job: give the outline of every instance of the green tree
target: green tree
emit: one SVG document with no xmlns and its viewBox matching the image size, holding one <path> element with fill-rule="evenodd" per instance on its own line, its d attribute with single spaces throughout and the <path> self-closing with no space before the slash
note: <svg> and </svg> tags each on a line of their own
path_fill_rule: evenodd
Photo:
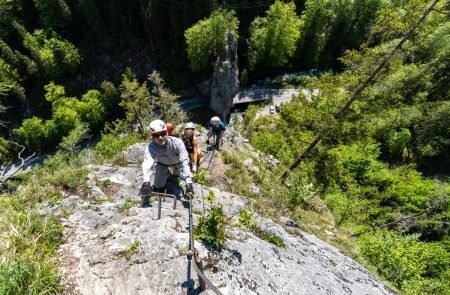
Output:
<svg viewBox="0 0 450 295">
<path fill-rule="evenodd" d="M 23 99 L 24 97 L 24 88 L 20 84 L 21 80 L 18 74 L 17 70 L 13 69 L 10 65 L 0 58 L 0 102 L 6 99 L 6 95 L 11 95 L 18 98 Z"/>
<path fill-rule="evenodd" d="M 15 27 L 23 39 L 23 44 L 26 49 L 28 49 L 41 70 L 40 75 L 46 78 L 53 79 L 59 78 L 64 74 L 69 74 L 73 73 L 80 63 L 81 57 L 76 47 L 67 40 L 65 40 L 55 34 L 50 35 L 42 30 L 35 30 L 33 35 L 26 31 L 24 27 L 17 23 L 15 23 Z"/>
<path fill-rule="evenodd" d="M 34 117 L 23 120 L 21 127 L 15 130 L 15 131 L 19 136 L 22 143 L 32 150 L 42 152 L 46 146 L 48 146 L 54 143 L 56 132 L 56 124 L 52 120 L 44 121 L 41 118 Z"/>
<path fill-rule="evenodd" d="M 77 109 L 80 115 L 82 121 L 89 124 L 92 128 L 96 128 L 100 126 L 104 122 L 106 118 L 106 109 L 104 103 L 105 99 L 103 98 L 103 94 L 97 90 L 89 90 L 83 95 L 80 102 L 78 102 Z"/>
<path fill-rule="evenodd" d="M 62 149 L 70 154 L 74 154 L 78 152 L 79 148 L 79 144 L 88 137 L 89 128 L 87 124 L 85 123 L 80 123 L 82 124 L 77 124 L 74 129 L 71 130 L 67 136 L 63 137 L 60 146 Z"/>
<path fill-rule="evenodd" d="M 284 3 L 278 0 L 266 11 L 266 17 L 257 17 L 251 24 L 249 43 L 249 65 L 253 68 L 257 65 L 268 68 L 280 66 L 284 65 L 288 62 L 288 58 L 292 56 L 296 49 L 296 44 L 300 37 L 300 20 L 295 11 L 295 6 L 294 2 Z"/>
<path fill-rule="evenodd" d="M 225 45 L 226 36 L 229 31 L 231 31 L 237 41 L 238 37 L 237 29 L 238 31 L 239 21 L 235 16 L 234 11 L 229 11 L 220 9 L 214 11 L 209 18 L 200 21 L 185 31 L 185 37 L 187 45 L 187 49 L 188 57 L 190 61 L 191 67 L 194 72 L 200 72 L 203 70 L 210 70 L 213 64 L 215 63 L 218 56 L 222 51 Z"/>
<path fill-rule="evenodd" d="M 149 76 L 149 80 L 152 86 L 151 93 L 154 99 L 155 106 L 160 109 L 162 114 L 161 118 L 166 122 L 172 122 L 176 123 L 185 121 L 186 117 L 185 113 L 181 110 L 181 106 L 177 101 L 179 97 L 171 92 L 165 85 L 164 81 L 160 76 L 159 72 L 155 71 Z"/>
<path fill-rule="evenodd" d="M 53 29 L 57 31 L 64 27 L 65 24 L 70 21 L 71 17 L 71 12 L 70 8 L 67 3 L 63 0 L 33 0 L 35 6 L 40 13 L 40 17 L 42 22 L 47 29 Z"/>
<path fill-rule="evenodd" d="M 139 132 L 144 135 L 147 127 L 154 116 L 153 112 L 155 108 L 156 102 L 150 93 L 146 82 L 140 84 L 134 74 L 130 69 L 127 69 L 126 73 L 122 75 L 122 81 L 119 87 L 121 93 L 120 96 L 122 99 L 119 105 L 125 109 L 126 117 L 126 122 L 129 124 L 138 124 Z"/>
</svg>

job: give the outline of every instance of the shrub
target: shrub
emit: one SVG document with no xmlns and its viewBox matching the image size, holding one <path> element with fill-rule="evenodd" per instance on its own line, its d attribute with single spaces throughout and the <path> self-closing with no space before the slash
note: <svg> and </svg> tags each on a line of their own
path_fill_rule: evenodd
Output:
<svg viewBox="0 0 450 295">
<path fill-rule="evenodd" d="M 253 222 L 253 213 L 251 210 L 247 210 L 244 209 L 240 210 L 238 218 L 238 225 L 239 227 L 244 229 L 246 228 L 250 228 Z"/>
<path fill-rule="evenodd" d="M 122 151 L 129 146 L 134 143 L 138 142 L 140 139 L 139 135 L 135 134 L 126 134 L 122 135 L 112 134 L 102 134 L 102 140 L 95 146 L 94 152 L 99 159 L 105 161 L 111 161 L 120 156 Z"/>
<path fill-rule="evenodd" d="M 437 243 L 426 243 L 418 241 L 418 236 L 414 235 L 402 236 L 387 230 L 380 230 L 373 233 L 369 233 L 364 235 L 359 238 L 358 242 L 361 248 L 361 253 L 372 265 L 376 266 L 379 273 L 391 281 L 398 287 L 404 289 L 420 289 L 420 293 L 428 293 L 428 289 L 422 289 L 421 285 L 424 287 L 430 283 L 429 279 L 439 279 L 443 276 L 448 275 L 448 270 L 450 266 L 450 255 L 443 246 Z"/>
<path fill-rule="evenodd" d="M 222 207 L 212 207 L 208 215 L 203 217 L 199 217 L 199 224 L 194 228 L 194 232 L 195 238 L 197 238 L 204 242 L 208 243 L 220 248 L 225 244 L 226 238 L 226 233 L 225 229 L 227 224 L 229 223 L 229 218 L 224 213 Z"/>
</svg>

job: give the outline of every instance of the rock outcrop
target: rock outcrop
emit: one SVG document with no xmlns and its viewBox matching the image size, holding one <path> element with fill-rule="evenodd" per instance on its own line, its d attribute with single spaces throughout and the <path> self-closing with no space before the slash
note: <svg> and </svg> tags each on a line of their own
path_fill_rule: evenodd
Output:
<svg viewBox="0 0 450 295">
<path fill-rule="evenodd" d="M 212 110 L 224 118 L 229 114 L 232 106 L 233 98 L 237 92 L 239 87 L 238 78 L 239 71 L 238 70 L 237 45 L 237 41 L 232 32 L 229 32 L 225 41 L 225 47 L 220 55 L 215 67 L 211 84 L 211 90 L 210 109 Z"/>
<path fill-rule="evenodd" d="M 167 198 L 162 204 L 162 214 L 159 220 L 157 202 L 154 198 L 150 208 L 140 208 L 138 193 L 142 177 L 139 155 L 143 154 L 144 144 L 136 144 L 129 148 L 124 155 L 130 163 L 129 167 L 91 166 L 88 183 L 90 195 L 84 198 L 75 195 L 67 197 L 62 203 L 46 209 L 60 213 L 64 228 L 64 242 L 59 249 L 61 275 L 65 294 L 199 294 L 197 275 L 187 260 L 189 238 L 189 226 L 188 201 L 177 199 L 177 207 L 173 210 L 173 199 Z M 252 200 L 195 183 L 195 197 L 192 201 L 194 224 L 198 224 L 198 218 L 207 213 L 213 205 L 221 205 L 226 215 L 231 218 L 227 231 L 227 240 L 224 247 L 219 251 L 196 240 L 194 245 L 199 251 L 205 271 L 205 276 L 224 294 L 394 294 L 363 267 L 328 244 L 316 237 L 300 230 L 294 221 L 282 217 L 278 223 L 254 213 L 253 218 L 261 229 L 281 238 L 285 247 L 277 246 L 259 238 L 249 231 L 236 226 L 240 209 L 251 210 Z M 223 148 L 231 150 L 237 143 L 249 152 L 254 153 L 246 141 L 230 125 Z M 211 190 L 216 197 L 212 205 L 204 201 Z M 200 141 L 204 139 L 206 130 L 202 130 L 199 135 Z M 175 181 L 169 189 L 177 190 Z M 245 165 L 252 166 L 252 160 L 247 160 Z M 214 294 L 210 288 L 203 294 Z M 278 164 L 272 159 L 273 165 Z"/>
</svg>

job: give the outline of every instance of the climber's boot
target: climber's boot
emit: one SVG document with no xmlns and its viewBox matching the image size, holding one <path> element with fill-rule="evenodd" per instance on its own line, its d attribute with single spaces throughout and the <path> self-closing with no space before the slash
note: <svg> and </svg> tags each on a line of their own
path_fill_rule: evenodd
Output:
<svg viewBox="0 0 450 295">
<path fill-rule="evenodd" d="M 141 207 L 144 208 L 150 207 L 150 196 L 148 195 L 144 196 L 141 196 Z"/>
</svg>

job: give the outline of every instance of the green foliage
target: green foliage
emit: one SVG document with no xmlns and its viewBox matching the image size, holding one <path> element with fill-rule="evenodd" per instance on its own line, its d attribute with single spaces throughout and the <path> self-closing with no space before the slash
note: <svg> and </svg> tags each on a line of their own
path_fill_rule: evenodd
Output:
<svg viewBox="0 0 450 295">
<path fill-rule="evenodd" d="M 344 193 L 337 192 L 335 193 L 330 193 L 325 196 L 325 204 L 326 204 L 328 208 L 332 213 L 335 219 L 337 225 L 341 225 L 348 217 L 349 214 L 351 214 L 350 209 L 350 202 Z"/>
<path fill-rule="evenodd" d="M 224 49 L 225 41 L 229 32 L 233 34 L 236 41 L 237 41 L 238 37 L 237 33 L 239 22 L 232 11 L 223 10 L 219 9 L 214 11 L 209 18 L 200 21 L 185 31 L 185 37 L 187 45 L 187 49 L 188 57 L 190 61 L 192 70 L 196 72 L 208 69 L 215 60 Z"/>
<path fill-rule="evenodd" d="M 450 131 L 447 123 L 450 122 L 450 101 L 446 101 L 441 103 L 431 103 L 425 107 L 422 116 L 417 120 L 417 124 L 415 127 L 417 138 L 417 152 L 422 160 L 419 162 L 419 166 L 426 167 L 428 171 L 446 171 L 450 165 L 450 156 L 448 152 L 450 148 Z"/>
<path fill-rule="evenodd" d="M 59 244 L 62 234 L 63 227 L 59 224 L 57 217 L 53 216 L 43 218 L 34 211 L 23 210 L 24 208 L 17 210 L 11 208 L 8 210 L 4 210 L 4 212 L 0 226 L 2 227 L 2 232 L 7 233 L 6 236 L 9 242 L 7 246 L 3 246 L 3 255 L 10 258 L 14 257 L 14 253 L 19 253 L 25 257 L 32 257 L 35 255 L 42 256 L 36 258 L 42 258 L 53 253 Z M 7 228 L 13 224 L 13 228 Z"/>
<path fill-rule="evenodd" d="M 28 205 L 36 203 L 37 198 L 33 195 L 19 196 L 21 195 L 9 196 L 2 195 L 0 199 L 1 208 L 0 213 L 2 217 L 0 221 L 0 229 L 3 241 L 0 245 L 0 294 L 41 294 L 45 293 L 56 294 L 60 291 L 56 269 L 56 261 L 53 260 L 53 256 L 61 240 L 63 227 L 60 224 L 57 216 L 40 216 L 33 207 Z"/>
<path fill-rule="evenodd" d="M 44 87 L 46 91 L 45 99 L 52 103 L 52 119 L 44 121 L 40 118 L 34 117 L 24 120 L 21 127 L 14 131 L 19 135 L 22 142 L 31 149 L 40 152 L 44 150 L 46 146 L 51 145 L 59 141 L 62 137 L 66 136 L 60 146 L 64 149 L 73 150 L 79 142 L 85 139 L 88 131 L 88 124 L 93 128 L 98 127 L 106 118 L 106 113 L 101 93 L 95 90 L 91 90 L 84 94 L 81 101 L 73 97 L 66 97 L 65 88 L 52 82 Z"/>
<path fill-rule="evenodd" d="M 257 224 L 253 224 L 251 227 L 252 232 L 258 237 L 262 239 L 279 247 L 283 247 L 284 249 L 285 245 L 283 239 L 267 230 L 263 229 L 260 228 Z"/>
<path fill-rule="evenodd" d="M 61 140 L 60 146 L 62 150 L 67 152 L 70 154 L 74 154 L 78 152 L 79 150 L 79 145 L 84 139 L 88 138 L 88 135 L 89 129 L 87 124 L 83 123 L 84 124 L 80 124 L 76 125 L 74 129 L 70 131 L 70 133 L 65 137 L 63 137 L 62 142 Z"/>
<path fill-rule="evenodd" d="M 250 174 L 250 173 L 246 168 L 239 157 L 232 154 L 224 151 L 221 155 L 225 164 L 229 164 L 231 167 L 224 172 L 225 176 L 229 178 L 231 182 L 229 186 L 229 190 L 234 193 L 250 197 L 253 196 L 250 186 L 254 179 Z"/>
<path fill-rule="evenodd" d="M 241 209 L 239 212 L 238 219 L 238 226 L 243 229 L 250 228 L 253 223 L 253 212 L 250 210 Z"/>
<path fill-rule="evenodd" d="M 11 162 L 16 159 L 17 152 L 19 152 L 21 147 L 15 143 L 12 142 L 7 140 L 2 137 L 0 137 L 0 163 L 7 164 Z"/>
<path fill-rule="evenodd" d="M 120 212 L 124 212 L 128 210 L 134 206 L 140 204 L 140 200 L 135 200 L 128 198 L 127 198 L 124 203 L 120 206 L 118 207 L 118 211 Z"/>
<path fill-rule="evenodd" d="M 290 179 L 292 183 L 289 188 L 287 192 L 283 195 L 281 195 L 281 200 L 289 207 L 294 208 L 301 205 L 306 203 L 308 199 L 310 199 L 313 195 L 315 193 L 313 183 L 304 183 L 304 180 L 300 177 L 295 177 L 295 176 Z"/>
<path fill-rule="evenodd" d="M 24 88 L 20 85 L 21 79 L 16 69 L 15 69 L 4 60 L 0 58 L 0 102 L 3 101 L 3 96 L 11 95 L 23 99 L 24 97 Z"/>
<path fill-rule="evenodd" d="M 249 64 L 252 69 L 256 65 L 268 68 L 280 66 L 284 65 L 288 62 L 288 58 L 293 56 L 296 48 L 296 44 L 300 37 L 300 20 L 295 11 L 296 9 L 294 2 L 286 3 L 277 0 L 266 12 L 266 17 L 257 17 L 251 24 L 249 43 Z"/>
<path fill-rule="evenodd" d="M 353 1 L 347 0 L 341 1 L 319 0 L 307 0 L 303 11 L 300 18 L 301 22 L 300 30 L 301 36 L 299 43 L 299 49 L 295 56 L 302 61 L 300 63 L 309 68 L 330 63 L 334 59 L 339 57 L 345 49 L 352 48 L 356 48 L 365 41 L 369 32 L 370 28 L 369 24 L 375 19 L 379 10 L 384 6 L 386 1 L 380 0 L 375 0 Z"/>
<path fill-rule="evenodd" d="M 121 162 L 122 156 L 122 152 L 129 146 L 133 144 L 142 140 L 142 138 L 139 134 L 135 133 L 124 133 L 122 130 L 122 122 L 115 122 L 113 126 L 107 124 L 105 128 L 105 133 L 102 133 L 102 138 L 100 142 L 96 145 L 94 149 L 94 153 L 100 161 L 106 161 L 116 163 Z"/>
<path fill-rule="evenodd" d="M 220 248 L 225 244 L 226 240 L 226 227 L 229 222 L 229 218 L 224 213 L 222 207 L 213 206 L 207 216 L 199 217 L 198 225 L 194 229 L 194 234 L 195 238 L 199 239 L 204 242 L 208 243 Z"/>
<path fill-rule="evenodd" d="M 82 166 L 79 158 L 73 155 L 68 155 L 59 151 L 54 155 L 45 160 L 45 165 L 36 169 L 36 175 L 38 175 L 41 183 L 53 185 L 59 187 L 73 191 L 86 187 L 87 173 L 87 168 Z"/>
<path fill-rule="evenodd" d="M 70 8 L 67 3 L 63 0 L 33 0 L 35 6 L 40 13 L 40 17 L 42 22 L 46 28 L 57 29 L 62 29 L 66 22 L 68 22 L 71 18 L 71 12 Z"/>
<path fill-rule="evenodd" d="M 46 263 L 38 263 L 19 257 L 13 261 L 0 264 L 0 294 L 15 294 L 19 295 L 38 294 L 57 294 L 61 291 L 58 282 L 59 279 L 54 265 Z"/>
<path fill-rule="evenodd" d="M 110 179 L 106 179 L 102 181 L 102 185 L 104 188 L 108 188 L 111 187 L 112 183 Z"/>
<path fill-rule="evenodd" d="M 136 239 L 135 241 L 130 244 L 124 252 L 124 255 L 127 260 L 130 260 L 132 256 L 133 255 L 138 252 L 140 244 L 140 241 Z"/>
<path fill-rule="evenodd" d="M 126 73 L 122 76 L 122 82 L 119 88 L 122 101 L 118 104 L 125 109 L 126 122 L 132 125 L 137 124 L 140 134 L 145 135 L 148 126 L 152 120 L 156 118 L 155 110 L 159 108 L 162 112 L 162 119 L 176 123 L 185 118 L 185 114 L 181 111 L 180 106 L 176 101 L 179 97 L 169 92 L 171 91 L 164 86 L 164 82 L 157 71 L 154 72 L 148 77 L 151 84 L 151 91 L 145 82 L 140 84 L 129 68 Z"/>
<path fill-rule="evenodd" d="M 392 155 L 399 155 L 401 159 L 401 157 L 403 153 L 406 148 L 408 143 L 411 138 L 411 133 L 408 129 L 402 128 L 401 130 L 397 132 L 395 131 L 391 133 L 388 139 L 388 143 L 389 151 Z"/>
<path fill-rule="evenodd" d="M 81 57 L 76 47 L 67 40 L 64 40 L 55 34 L 52 36 L 48 36 L 48 34 L 42 30 L 36 30 L 33 34 L 27 33 L 23 27 L 21 27 L 20 32 L 23 38 L 23 46 L 29 50 L 36 61 L 41 71 L 40 73 L 46 78 L 51 79 L 55 79 L 60 77 L 65 74 L 69 74 L 73 73 L 80 63 Z"/>
<path fill-rule="evenodd" d="M 106 117 L 106 107 L 105 105 L 106 99 L 103 98 L 103 94 L 97 90 L 88 90 L 82 97 L 78 103 L 76 108 L 80 116 L 81 121 L 88 123 L 92 128 L 98 127 L 105 121 Z"/>
<path fill-rule="evenodd" d="M 20 136 L 20 141 L 25 145 L 31 149 L 40 152 L 42 152 L 47 145 L 47 144 L 55 142 L 55 135 L 57 132 L 55 122 L 50 120 L 44 122 L 41 118 L 33 117 L 32 118 L 24 120 L 20 128 L 15 130 L 16 134 Z"/>
<path fill-rule="evenodd" d="M 208 193 L 208 194 L 205 199 L 206 199 L 206 201 L 210 204 L 212 204 L 216 198 L 216 195 L 213 190 L 209 190 Z"/>
<path fill-rule="evenodd" d="M 361 253 L 371 262 L 371 264 L 376 266 L 379 273 L 391 281 L 398 287 L 407 290 L 414 290 L 420 293 L 425 293 L 444 294 L 445 287 L 448 286 L 448 271 L 450 264 L 450 255 L 439 243 L 426 243 L 418 241 L 417 236 L 402 236 L 386 230 L 381 230 L 374 233 L 367 234 L 359 239 L 359 244 L 362 249 Z M 433 285 L 433 290 L 425 289 Z"/>
<path fill-rule="evenodd" d="M 199 184 L 205 185 L 206 183 L 207 185 L 208 177 L 208 170 L 205 169 L 201 167 L 198 167 L 197 171 L 193 175 L 193 181 Z"/>
<path fill-rule="evenodd" d="M 164 80 L 160 76 L 159 72 L 153 71 L 149 78 L 152 87 L 151 92 L 153 98 L 153 102 L 156 106 L 161 112 L 161 119 L 166 122 L 174 122 L 172 123 L 184 122 L 187 118 L 185 112 L 181 110 L 181 106 L 178 102 L 179 96 L 174 94 L 167 88 L 166 88 Z"/>
</svg>

